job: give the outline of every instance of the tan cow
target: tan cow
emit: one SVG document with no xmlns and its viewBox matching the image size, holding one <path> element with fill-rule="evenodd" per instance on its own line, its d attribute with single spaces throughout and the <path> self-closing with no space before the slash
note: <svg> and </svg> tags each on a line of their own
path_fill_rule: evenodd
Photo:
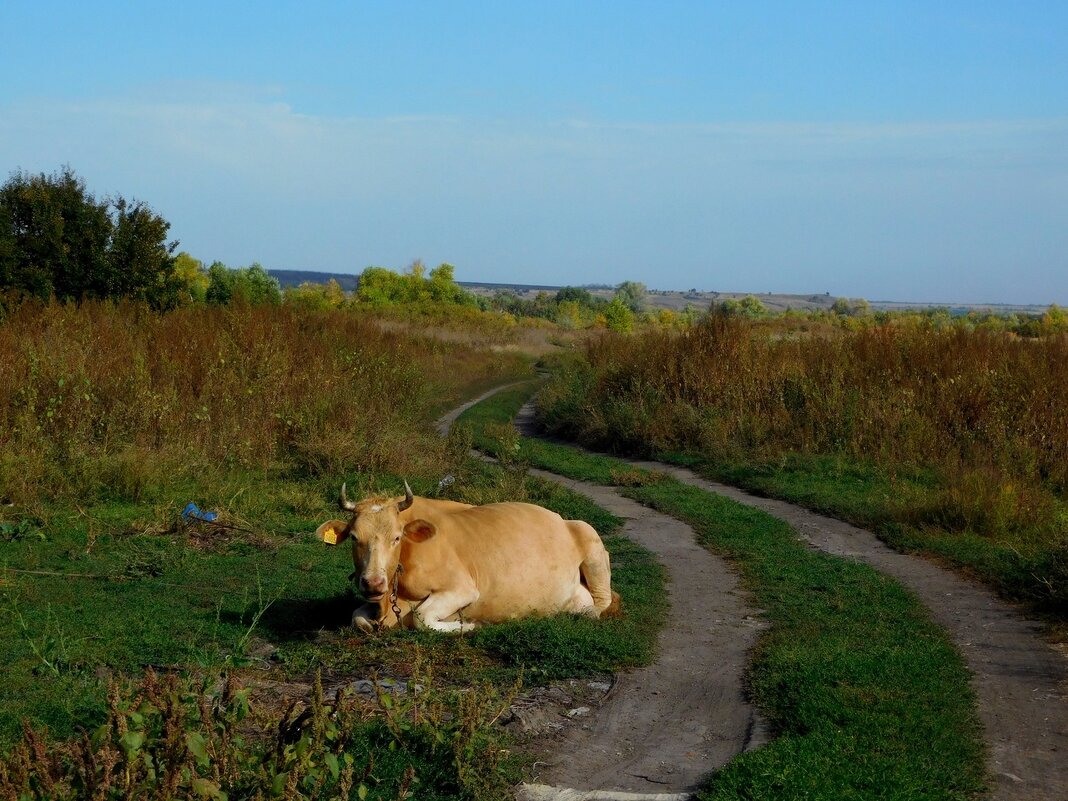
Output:
<svg viewBox="0 0 1068 801">
<path fill-rule="evenodd" d="M 566 521 L 546 508 L 524 503 L 502 503 L 480 506 L 416 497 L 405 482 L 406 495 L 401 498 L 370 498 L 357 503 L 348 500 L 342 485 L 339 505 L 352 515 L 350 521 L 332 520 L 318 527 L 316 537 L 333 546 L 351 538 L 353 559 L 361 591 L 369 602 L 354 612 L 353 623 L 368 633 L 378 626 L 396 626 L 398 608 L 402 626 L 422 625 L 441 632 L 465 632 L 478 624 L 571 611 L 596 617 L 619 610 L 619 595 L 611 590 L 610 559 L 596 531 L 583 521 Z"/>
</svg>

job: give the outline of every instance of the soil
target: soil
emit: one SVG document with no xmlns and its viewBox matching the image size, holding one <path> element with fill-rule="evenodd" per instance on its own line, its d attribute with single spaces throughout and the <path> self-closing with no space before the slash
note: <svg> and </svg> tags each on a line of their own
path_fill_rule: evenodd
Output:
<svg viewBox="0 0 1068 801">
<path fill-rule="evenodd" d="M 895 552 L 878 539 L 873 533 L 785 502 L 756 496 L 735 488 L 707 480 L 686 469 L 661 463 L 635 460 L 633 466 L 664 472 L 681 481 L 762 510 L 791 524 L 809 546 L 834 555 L 864 562 L 901 582 L 927 606 L 934 620 L 946 630 L 974 675 L 972 682 L 988 748 L 987 764 L 995 801 L 1065 801 L 1068 797 L 1068 657 L 1043 639 L 1041 625 L 997 597 L 989 590 L 919 557 Z M 569 741 L 562 753 L 568 764 L 566 776 L 609 776 L 610 769 L 596 775 L 600 760 L 586 767 L 585 749 L 598 750 L 596 743 L 576 750 Z M 658 721 L 674 720 L 670 711 L 658 710 L 643 723 L 635 719 L 630 724 L 660 731 L 676 727 L 657 725 Z M 529 403 L 517 419 L 517 426 L 525 435 L 536 436 Z M 677 761 L 688 752 L 678 744 L 664 753 Z M 694 583 L 675 583 L 687 587 L 687 608 Z M 672 611 L 672 621 L 689 616 Z M 679 658 L 687 661 L 685 641 Z M 668 551 L 661 556 L 667 562 L 673 558 Z M 726 585 L 716 585 L 717 592 L 723 592 Z M 659 671 L 660 662 L 648 670 Z"/>
</svg>

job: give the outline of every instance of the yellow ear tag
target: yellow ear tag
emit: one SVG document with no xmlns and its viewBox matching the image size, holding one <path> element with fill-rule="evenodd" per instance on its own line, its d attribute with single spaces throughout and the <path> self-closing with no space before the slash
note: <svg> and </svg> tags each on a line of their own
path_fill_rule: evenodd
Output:
<svg viewBox="0 0 1068 801">
<path fill-rule="evenodd" d="M 323 533 L 323 539 L 324 543 L 328 544 L 333 545 L 337 544 L 338 540 L 336 530 L 332 529 Z"/>
</svg>

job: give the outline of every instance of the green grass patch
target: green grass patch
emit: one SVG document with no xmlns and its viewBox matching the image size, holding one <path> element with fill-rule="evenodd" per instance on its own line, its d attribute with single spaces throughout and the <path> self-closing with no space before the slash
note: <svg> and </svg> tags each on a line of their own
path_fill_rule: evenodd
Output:
<svg viewBox="0 0 1068 801">
<path fill-rule="evenodd" d="M 752 694 L 780 734 L 766 748 L 740 756 L 714 777 L 703 798 L 803 797 L 824 798 L 970 798 L 983 789 L 983 747 L 967 671 L 960 657 L 920 603 L 897 583 L 868 567 L 805 549 L 789 526 L 764 513 L 673 481 L 627 490 L 628 495 L 690 523 L 705 545 L 733 560 L 773 627 L 763 636 L 749 676 Z"/>
<path fill-rule="evenodd" d="M 46 768 L 22 740 L 21 720 L 48 732 L 46 751 L 65 754 L 63 742 L 81 730 L 101 732 L 91 742 L 99 766 L 115 757 L 114 786 L 163 787 L 170 778 L 141 770 L 147 758 L 185 766 L 175 777 L 178 797 L 211 797 L 219 786 L 237 798 L 296 785 L 291 797 L 322 797 L 362 785 L 367 798 L 396 798 L 403 788 L 421 798 L 505 798 L 522 769 L 494 721 L 515 686 L 571 677 L 595 676 L 652 659 L 665 582 L 660 568 L 648 553 L 614 534 L 623 522 L 575 492 L 514 470 L 467 459 L 455 465 L 453 484 L 439 490 L 435 479 L 412 480 L 416 493 L 481 503 L 515 499 L 541 504 L 570 519 L 585 519 L 605 535 L 627 614 L 622 619 L 596 620 L 568 615 L 489 626 L 463 637 L 395 630 L 368 637 L 348 626 L 352 610 L 361 603 L 346 580 L 352 566 L 348 549 L 327 549 L 310 536 L 318 522 L 336 515 L 336 481 L 232 472 L 221 486 L 198 486 L 189 482 L 147 489 L 139 502 L 117 501 L 70 509 L 40 506 L 35 517 L 9 521 L 0 531 L 0 653 L 6 668 L 0 686 L 0 741 L 10 776 L 28 775 L 26 786 L 13 786 L 16 798 L 61 798 L 56 786 L 84 783 L 78 761 L 58 758 Z M 283 709 L 253 707 L 253 718 L 240 725 L 220 718 L 207 729 L 199 726 L 196 684 L 226 672 L 238 678 L 265 677 L 275 681 L 311 682 L 319 671 L 327 678 L 397 677 L 432 688 L 421 700 L 384 699 L 382 708 L 360 713 L 343 736 L 331 727 L 288 730 L 286 742 L 272 743 L 271 732 L 284 730 Z M 117 676 L 136 679 L 154 672 L 186 677 L 174 691 L 190 707 L 184 723 L 187 739 L 162 737 L 163 725 L 143 703 L 143 688 L 124 689 L 118 702 L 109 701 L 109 683 Z M 187 500 L 221 513 L 219 520 L 233 528 L 182 527 L 177 520 Z M 347 475 L 351 493 L 397 492 L 402 479 L 382 474 Z M 213 778 L 216 762 L 200 758 L 209 741 L 226 762 L 221 783 Z M 116 702 L 128 731 L 116 729 Z M 10 790 L 0 769 L 0 794 Z"/>
<path fill-rule="evenodd" d="M 958 654 L 921 604 L 899 584 L 866 566 L 808 550 L 788 525 L 766 514 L 662 476 L 636 471 L 620 460 L 584 453 L 560 444 L 520 440 L 517 458 L 572 478 L 624 486 L 624 494 L 692 525 L 705 546 L 731 559 L 773 627 L 761 637 L 749 673 L 750 692 L 777 731 L 776 739 L 757 751 L 741 755 L 714 776 L 700 796 L 705 799 L 797 798 L 858 799 L 963 799 L 976 797 L 984 789 L 983 744 L 967 670 Z M 525 401 L 518 392 L 485 401 L 492 410 L 474 410 L 467 423 L 484 426 L 473 438 L 499 448 L 503 436 L 492 426 Z"/>
<path fill-rule="evenodd" d="M 988 521 L 990 504 L 983 504 L 984 513 L 972 520 L 961 519 L 960 500 L 949 493 L 935 471 L 915 469 L 893 471 L 841 457 L 793 454 L 775 463 L 720 463 L 694 454 L 664 454 L 664 460 L 690 467 L 707 476 L 766 496 L 784 500 L 872 529 L 887 543 L 900 550 L 931 555 L 995 588 L 1002 596 L 1027 603 L 1038 613 L 1062 622 L 1068 615 L 1068 505 L 1063 504 L 1051 514 L 1057 522 L 1053 528 L 1008 527 Z M 1000 503 L 1017 507 L 1028 500 L 1008 497 Z"/>
</svg>

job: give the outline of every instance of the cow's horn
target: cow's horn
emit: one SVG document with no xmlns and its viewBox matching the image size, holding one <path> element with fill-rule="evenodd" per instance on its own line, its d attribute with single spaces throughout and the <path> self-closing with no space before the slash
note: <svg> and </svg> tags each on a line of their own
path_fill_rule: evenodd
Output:
<svg viewBox="0 0 1068 801">
<path fill-rule="evenodd" d="M 341 508 L 346 511 L 354 511 L 357 505 L 356 503 L 347 499 L 346 490 L 346 485 L 344 482 L 341 487 L 339 498 L 339 504 Z"/>
<path fill-rule="evenodd" d="M 398 511 L 402 512 L 408 509 L 412 504 L 414 500 L 414 495 L 406 479 L 404 483 L 405 487 L 406 495 L 405 499 L 398 504 Z"/>
</svg>

